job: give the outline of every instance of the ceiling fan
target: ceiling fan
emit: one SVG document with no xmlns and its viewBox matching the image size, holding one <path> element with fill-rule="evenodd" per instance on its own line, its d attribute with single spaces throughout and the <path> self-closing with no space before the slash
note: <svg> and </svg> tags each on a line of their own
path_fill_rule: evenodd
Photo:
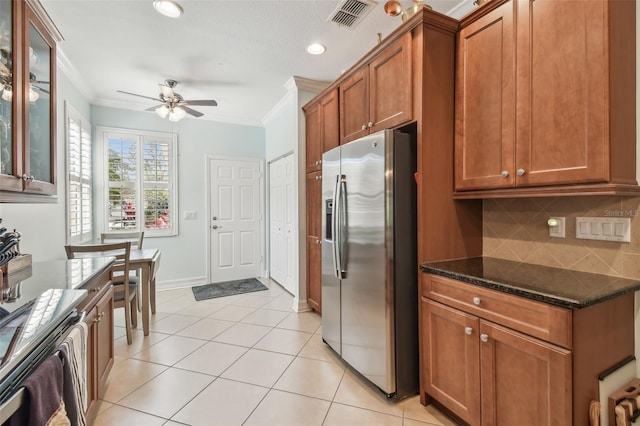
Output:
<svg viewBox="0 0 640 426">
<path fill-rule="evenodd" d="M 11 53 L 5 49 L 0 49 L 0 97 L 6 101 L 11 102 L 13 98 L 13 75 L 12 70 L 13 66 L 12 62 Z M 51 84 L 48 81 L 38 80 L 36 76 L 33 72 L 29 72 L 29 83 L 28 96 L 29 102 L 34 102 L 38 100 L 40 96 L 39 92 L 50 94 L 49 90 L 39 86 Z"/>
<path fill-rule="evenodd" d="M 162 102 L 162 104 L 147 108 L 146 111 L 155 111 L 160 117 L 164 118 L 168 116 L 171 121 L 178 121 L 186 116 L 187 113 L 195 117 L 202 117 L 204 114 L 189 107 L 194 105 L 201 106 L 217 106 L 216 100 L 184 100 L 181 95 L 174 91 L 174 87 L 179 83 L 176 80 L 168 79 L 163 84 L 159 84 L 161 92 L 157 98 L 150 97 L 129 92 L 117 90 L 117 92 Z"/>
</svg>

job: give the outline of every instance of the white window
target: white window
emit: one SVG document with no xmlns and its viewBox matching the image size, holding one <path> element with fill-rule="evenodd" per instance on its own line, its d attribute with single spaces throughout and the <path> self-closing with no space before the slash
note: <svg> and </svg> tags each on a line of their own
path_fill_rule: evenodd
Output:
<svg viewBox="0 0 640 426">
<path fill-rule="evenodd" d="M 101 189 L 103 196 L 100 208 L 101 214 L 101 232 L 129 230 L 144 231 L 145 237 L 177 235 L 176 152 L 176 136 L 171 134 L 133 130 L 98 127 L 97 131 L 103 153 L 102 172 L 104 185 Z"/>
<path fill-rule="evenodd" d="M 74 244 L 88 241 L 93 237 L 92 192 L 92 167 L 91 124 L 84 118 L 69 104 L 65 102 L 66 158 L 66 166 L 67 174 L 66 179 L 67 201 L 67 244 Z"/>
</svg>

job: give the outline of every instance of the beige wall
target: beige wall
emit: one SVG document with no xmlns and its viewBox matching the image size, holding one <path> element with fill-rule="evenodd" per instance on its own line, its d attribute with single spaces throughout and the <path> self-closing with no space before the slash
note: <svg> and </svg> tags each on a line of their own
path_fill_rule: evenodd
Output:
<svg viewBox="0 0 640 426">
<path fill-rule="evenodd" d="M 492 257 L 595 273 L 640 279 L 640 197 L 587 196 L 572 197 L 484 200 L 483 243 L 483 255 Z M 587 240 L 575 238 L 576 233 L 575 218 L 580 216 L 595 217 L 631 217 L 631 243 Z M 566 218 L 566 238 L 562 239 L 549 237 L 549 229 L 546 221 L 551 216 L 561 216 Z"/>
</svg>

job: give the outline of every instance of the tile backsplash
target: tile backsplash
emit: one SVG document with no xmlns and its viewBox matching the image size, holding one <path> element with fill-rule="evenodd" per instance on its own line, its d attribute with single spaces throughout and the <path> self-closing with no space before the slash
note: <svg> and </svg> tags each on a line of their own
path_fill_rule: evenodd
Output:
<svg viewBox="0 0 640 426">
<path fill-rule="evenodd" d="M 578 197 L 558 197 L 484 200 L 483 237 L 483 252 L 485 256 L 575 270 L 636 279 L 640 279 L 640 197 L 600 196 L 580 196 Z M 576 217 L 627 217 L 631 219 L 631 243 L 576 239 Z M 566 218 L 565 238 L 550 238 L 547 221 L 550 216 L 562 216 Z"/>
</svg>

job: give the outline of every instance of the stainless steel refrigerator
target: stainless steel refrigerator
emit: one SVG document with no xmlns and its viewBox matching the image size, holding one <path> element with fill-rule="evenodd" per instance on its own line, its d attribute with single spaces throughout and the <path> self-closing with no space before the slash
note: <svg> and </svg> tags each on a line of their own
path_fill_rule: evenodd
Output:
<svg viewBox="0 0 640 426">
<path fill-rule="evenodd" d="M 351 366 L 389 396 L 401 398 L 418 393 L 419 387 L 417 313 L 417 274 L 416 183 L 414 177 L 416 170 L 416 150 L 415 137 L 398 131 L 384 130 L 330 150 L 323 155 L 322 226 L 322 328 L 323 340 Z"/>
</svg>

